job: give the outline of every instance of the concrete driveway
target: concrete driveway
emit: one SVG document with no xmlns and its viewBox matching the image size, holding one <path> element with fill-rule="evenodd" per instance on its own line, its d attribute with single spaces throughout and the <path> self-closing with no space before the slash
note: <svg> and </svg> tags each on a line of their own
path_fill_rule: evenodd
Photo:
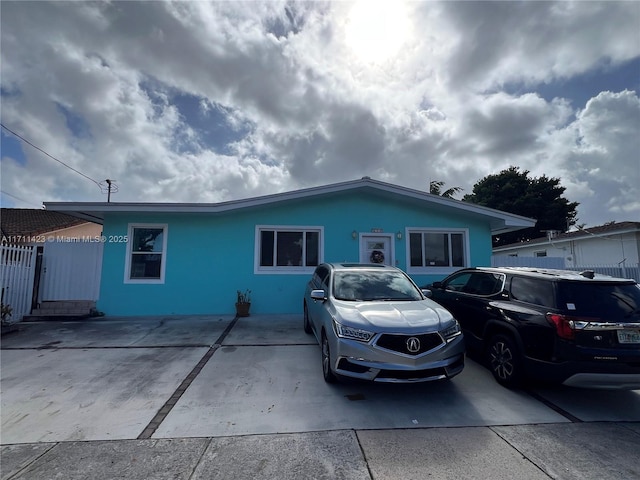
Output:
<svg viewBox="0 0 640 480">
<path fill-rule="evenodd" d="M 21 331 L 2 337 L 1 409 L 2 478 L 114 478 L 338 478 L 491 478 L 530 478 L 640 478 L 636 459 L 640 438 L 640 391 L 606 392 L 542 386 L 532 390 L 512 391 L 496 385 L 488 371 L 469 359 L 463 373 L 451 381 L 415 385 L 325 384 L 321 374 L 319 349 L 313 337 L 303 333 L 301 316 L 251 316 L 253 317 L 211 316 L 106 318 L 93 321 L 22 324 Z"/>
</svg>

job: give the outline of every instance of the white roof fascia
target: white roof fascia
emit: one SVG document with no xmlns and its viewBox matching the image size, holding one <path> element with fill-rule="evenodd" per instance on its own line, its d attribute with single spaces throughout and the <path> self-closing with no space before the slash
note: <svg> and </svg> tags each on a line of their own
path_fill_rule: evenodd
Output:
<svg viewBox="0 0 640 480">
<path fill-rule="evenodd" d="M 535 226 L 535 220 L 517 215 L 481 206 L 379 181 L 368 178 L 363 179 L 263 196 L 217 203 L 184 203 L 82 202 L 45 202 L 45 207 L 49 210 L 68 213 L 81 218 L 100 223 L 104 216 L 104 212 L 169 213 L 218 213 L 300 199 L 316 196 L 367 188 L 415 199 L 424 202 L 436 204 L 466 212 L 491 218 L 492 233 L 496 234 Z"/>
<path fill-rule="evenodd" d="M 571 238 L 571 240 L 590 238 L 596 237 L 601 238 L 613 236 L 618 236 L 624 234 L 632 233 L 636 233 L 640 231 L 638 228 L 627 227 L 625 228 L 621 228 L 618 230 L 614 229 L 604 232 L 593 233 L 588 231 L 587 229 L 581 230 L 582 235 L 577 235 Z"/>
<path fill-rule="evenodd" d="M 553 239 L 549 240 L 545 238 L 546 239 L 533 240 L 522 242 L 518 244 L 513 244 L 499 247 L 495 247 L 492 249 L 494 253 L 511 251 L 514 250 L 520 250 L 524 248 L 542 246 L 558 244 L 565 243 L 575 239 Z"/>
<path fill-rule="evenodd" d="M 544 238 L 533 239 L 527 242 L 523 242 L 516 244 L 507 245 L 493 248 L 494 252 L 517 250 L 529 247 L 546 245 L 549 244 L 560 244 L 597 238 L 604 238 L 626 234 L 635 233 L 639 231 L 637 228 L 631 228 L 627 227 L 619 230 L 610 230 L 606 232 L 593 233 L 584 231 L 581 231 L 582 235 L 578 235 L 562 238 L 552 238 L 551 240 Z"/>
</svg>

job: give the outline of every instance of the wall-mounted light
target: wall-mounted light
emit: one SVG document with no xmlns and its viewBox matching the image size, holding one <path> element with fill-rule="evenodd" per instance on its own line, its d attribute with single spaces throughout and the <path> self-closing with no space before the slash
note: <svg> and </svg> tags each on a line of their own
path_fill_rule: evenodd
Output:
<svg viewBox="0 0 640 480">
<path fill-rule="evenodd" d="M 396 234 L 397 239 L 400 240 L 401 240 L 403 235 L 401 231 L 398 231 Z"/>
<path fill-rule="evenodd" d="M 358 235 L 358 232 L 355 230 L 353 230 L 351 234 L 353 240 L 357 239 Z"/>
</svg>

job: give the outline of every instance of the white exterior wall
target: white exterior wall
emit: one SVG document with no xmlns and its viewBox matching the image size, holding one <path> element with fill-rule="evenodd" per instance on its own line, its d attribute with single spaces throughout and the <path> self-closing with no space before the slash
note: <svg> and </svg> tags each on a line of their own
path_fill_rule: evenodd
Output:
<svg viewBox="0 0 640 480">
<path fill-rule="evenodd" d="M 627 265 L 638 264 L 640 257 L 640 234 L 630 232 L 623 234 L 615 234 L 604 237 L 585 237 L 560 241 L 552 241 L 531 245 L 525 245 L 494 251 L 494 255 L 516 255 L 520 257 L 534 257 L 536 252 L 546 252 L 546 257 L 559 257 L 564 258 L 566 267 L 585 265 L 612 265 L 621 264 L 624 260 Z"/>
<path fill-rule="evenodd" d="M 637 264 L 639 260 L 638 257 L 638 241 L 633 233 L 619 235 L 599 238 L 589 238 L 578 242 L 576 241 L 571 242 L 574 253 L 574 261 L 570 263 L 574 265 L 597 264 L 622 264 L 623 261 L 627 264 Z"/>
</svg>

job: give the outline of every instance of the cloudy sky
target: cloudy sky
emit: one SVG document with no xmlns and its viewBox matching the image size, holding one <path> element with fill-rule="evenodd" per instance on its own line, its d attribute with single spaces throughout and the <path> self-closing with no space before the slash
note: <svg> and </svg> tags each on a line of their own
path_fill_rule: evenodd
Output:
<svg viewBox="0 0 640 480">
<path fill-rule="evenodd" d="M 513 165 L 532 174 L 561 178 L 567 200 L 579 202 L 578 223 L 594 226 L 609 221 L 640 220 L 640 2 L 411 2 L 370 0 L 359 2 L 224 1 L 140 2 L 1 2 L 1 124 L 87 177 L 68 169 L 2 128 L 2 206 L 38 208 L 43 201 L 107 201 L 97 183 L 115 179 L 119 189 L 112 201 L 216 202 L 356 179 L 365 176 L 412 188 L 427 189 L 430 181 L 442 181 L 470 193 L 477 180 Z"/>
</svg>

